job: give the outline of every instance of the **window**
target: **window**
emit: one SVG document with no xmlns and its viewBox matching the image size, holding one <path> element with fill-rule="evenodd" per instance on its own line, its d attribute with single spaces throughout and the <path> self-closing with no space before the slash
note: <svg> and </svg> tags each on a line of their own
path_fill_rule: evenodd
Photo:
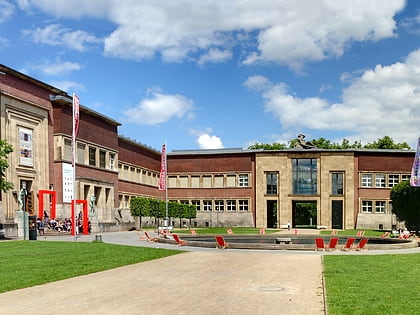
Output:
<svg viewBox="0 0 420 315">
<path fill-rule="evenodd" d="M 385 174 L 375 174 L 375 187 L 380 188 L 385 188 L 386 177 Z"/>
<path fill-rule="evenodd" d="M 110 170 L 114 170 L 115 164 L 114 166 L 115 160 L 115 154 L 113 153 L 109 153 L 109 168 Z"/>
<path fill-rule="evenodd" d="M 224 211 L 224 201 L 222 200 L 216 200 L 215 203 L 215 211 Z"/>
<path fill-rule="evenodd" d="M 72 159 L 72 144 L 71 140 L 65 139 L 64 140 L 64 154 L 63 159 L 69 161 L 73 160 Z"/>
<path fill-rule="evenodd" d="M 388 187 L 391 188 L 398 184 L 399 182 L 399 175 L 397 174 L 390 174 L 388 177 Z"/>
<path fill-rule="evenodd" d="M 191 203 L 193 205 L 195 205 L 196 209 L 196 211 L 200 211 L 200 200 L 192 200 Z"/>
<path fill-rule="evenodd" d="M 204 200 L 203 203 L 203 211 L 211 211 L 212 209 L 212 201 L 210 200 Z"/>
<path fill-rule="evenodd" d="M 227 207 L 227 211 L 236 211 L 236 200 L 227 200 L 226 203 Z"/>
<path fill-rule="evenodd" d="M 344 191 L 343 188 L 343 184 L 344 174 L 340 172 L 341 173 L 331 173 L 331 188 L 332 186 L 331 194 L 334 195 L 343 195 Z"/>
<path fill-rule="evenodd" d="M 362 212 L 365 213 L 372 213 L 372 201 L 362 201 Z"/>
<path fill-rule="evenodd" d="M 89 165 L 92 166 L 96 166 L 96 148 L 94 147 L 89 147 Z"/>
<path fill-rule="evenodd" d="M 248 200 L 239 200 L 239 211 L 248 211 Z"/>
<path fill-rule="evenodd" d="M 76 159 L 77 157 L 77 162 L 83 164 L 86 162 L 84 161 L 85 155 L 85 144 L 77 143 L 77 154 Z"/>
<path fill-rule="evenodd" d="M 239 187 L 248 187 L 248 174 L 240 174 L 239 177 Z"/>
<path fill-rule="evenodd" d="M 411 178 L 410 174 L 403 174 L 402 173 L 401 178 L 402 181 L 406 181 L 410 180 L 410 176 Z"/>
<path fill-rule="evenodd" d="M 378 213 L 385 213 L 386 211 L 385 212 L 386 208 L 386 204 L 385 201 L 376 201 L 375 204 L 375 212 Z"/>
<path fill-rule="evenodd" d="M 292 159 L 292 185 L 293 194 L 317 194 L 317 159 Z"/>
<path fill-rule="evenodd" d="M 266 176 L 266 194 L 271 195 L 275 195 L 277 194 L 277 190 L 278 174 L 276 173 L 267 173 Z"/>
<path fill-rule="evenodd" d="M 100 150 L 99 153 L 99 167 L 101 168 L 105 168 L 106 166 L 106 151 Z"/>
<path fill-rule="evenodd" d="M 361 186 L 364 187 L 372 187 L 372 174 L 362 174 L 361 182 Z"/>
</svg>

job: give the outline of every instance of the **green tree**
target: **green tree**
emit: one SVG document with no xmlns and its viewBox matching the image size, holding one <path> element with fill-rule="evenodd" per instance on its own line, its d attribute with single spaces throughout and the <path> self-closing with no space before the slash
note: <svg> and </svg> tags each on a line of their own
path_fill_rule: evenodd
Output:
<svg viewBox="0 0 420 315">
<path fill-rule="evenodd" d="M 247 148 L 250 150 L 261 150 L 259 149 L 266 150 L 283 150 L 287 149 L 287 146 L 285 144 L 279 143 L 274 143 L 270 144 L 264 143 L 259 143 L 257 142 Z"/>
<path fill-rule="evenodd" d="M 6 192 L 9 190 L 13 188 L 13 184 L 5 180 L 5 174 L 6 170 L 9 166 L 7 159 L 9 154 L 14 151 L 11 145 L 10 146 L 6 140 L 4 140 L 0 139 L 0 190 L 4 192 Z"/>
<path fill-rule="evenodd" d="M 134 216 L 138 216 L 140 220 L 140 230 L 142 227 L 142 217 L 149 216 L 150 216 L 150 203 L 148 198 L 140 197 L 135 197 L 137 198 L 132 198 L 130 202 L 130 206 L 131 214 Z"/>
<path fill-rule="evenodd" d="M 395 143 L 393 139 L 392 138 L 388 136 L 384 136 L 383 138 L 380 138 L 372 143 L 368 143 L 368 144 L 364 146 L 364 148 L 373 149 L 411 149 L 409 145 L 405 142 L 401 143 Z"/>
<path fill-rule="evenodd" d="M 195 218 L 196 218 L 197 214 L 196 205 L 188 205 L 188 206 L 185 218 L 188 219 L 189 219 L 189 227 L 191 227 L 191 220 Z"/>
<path fill-rule="evenodd" d="M 406 228 L 412 231 L 420 231 L 420 188 L 416 187 L 411 187 L 408 181 L 403 181 L 392 188 L 391 192 L 392 208 L 392 212 L 397 216 L 400 221 L 405 221 Z"/>
</svg>

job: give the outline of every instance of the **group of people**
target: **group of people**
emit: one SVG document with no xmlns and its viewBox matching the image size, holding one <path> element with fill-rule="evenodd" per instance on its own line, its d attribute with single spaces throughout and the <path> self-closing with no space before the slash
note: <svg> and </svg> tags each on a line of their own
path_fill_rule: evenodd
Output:
<svg viewBox="0 0 420 315">
<path fill-rule="evenodd" d="M 72 222 L 70 218 L 66 218 L 63 220 L 58 220 L 54 218 L 50 218 L 45 210 L 43 218 L 37 218 L 36 223 L 39 235 L 45 234 L 45 229 L 50 229 L 48 230 L 54 231 L 66 233 L 66 232 L 70 233 L 72 228 Z M 75 219 L 76 225 L 76 233 L 83 233 L 83 217 L 81 212 Z M 88 233 L 92 232 L 91 231 L 91 225 L 89 220 L 88 223 Z"/>
</svg>

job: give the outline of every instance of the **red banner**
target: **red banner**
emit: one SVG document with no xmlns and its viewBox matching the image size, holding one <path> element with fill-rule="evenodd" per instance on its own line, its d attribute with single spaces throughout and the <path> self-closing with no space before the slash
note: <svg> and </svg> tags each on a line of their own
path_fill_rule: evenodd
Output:
<svg viewBox="0 0 420 315">
<path fill-rule="evenodd" d="M 73 127 L 74 137 L 77 137 L 78 133 L 79 125 L 79 112 L 80 102 L 78 96 L 75 94 L 73 94 Z"/>
<path fill-rule="evenodd" d="M 160 174 L 159 181 L 159 190 L 163 191 L 167 189 L 166 188 L 167 182 L 166 184 L 167 171 L 166 166 L 167 168 L 166 153 L 166 144 L 162 145 L 161 164 Z"/>
</svg>

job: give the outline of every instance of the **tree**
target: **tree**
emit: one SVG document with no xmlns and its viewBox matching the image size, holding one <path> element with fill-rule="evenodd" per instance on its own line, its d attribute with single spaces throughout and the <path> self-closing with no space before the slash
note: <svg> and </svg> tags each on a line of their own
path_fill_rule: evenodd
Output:
<svg viewBox="0 0 420 315">
<path fill-rule="evenodd" d="M 260 149 L 267 150 L 283 150 L 287 149 L 287 146 L 285 144 L 279 143 L 268 144 L 266 143 L 259 143 L 257 142 L 247 148 L 250 150 L 256 150 Z"/>
<path fill-rule="evenodd" d="M 14 151 L 11 145 L 10 146 L 6 140 L 4 140 L 0 139 L 0 190 L 4 192 L 6 192 L 9 190 L 13 188 L 13 184 L 5 180 L 5 174 L 6 170 L 9 166 L 7 159 L 9 154 Z"/>
<path fill-rule="evenodd" d="M 395 143 L 393 139 L 392 138 L 388 136 L 384 136 L 383 138 L 380 138 L 372 143 L 368 143 L 368 144 L 364 146 L 364 148 L 373 149 L 410 149 L 410 147 L 406 142 L 400 143 Z"/>
<path fill-rule="evenodd" d="M 140 230 L 142 227 L 142 217 L 146 216 L 146 217 L 150 215 L 150 204 L 149 199 L 142 197 L 135 197 L 137 198 L 132 198 L 130 202 L 130 206 L 131 214 L 134 216 L 138 216 L 140 219 Z"/>
<path fill-rule="evenodd" d="M 400 221 L 405 221 L 405 224 L 408 230 L 413 231 L 420 231 L 420 188 L 416 187 L 411 187 L 408 181 L 403 181 L 392 188 L 391 192 L 392 208 L 392 212 L 397 216 Z"/>
</svg>

